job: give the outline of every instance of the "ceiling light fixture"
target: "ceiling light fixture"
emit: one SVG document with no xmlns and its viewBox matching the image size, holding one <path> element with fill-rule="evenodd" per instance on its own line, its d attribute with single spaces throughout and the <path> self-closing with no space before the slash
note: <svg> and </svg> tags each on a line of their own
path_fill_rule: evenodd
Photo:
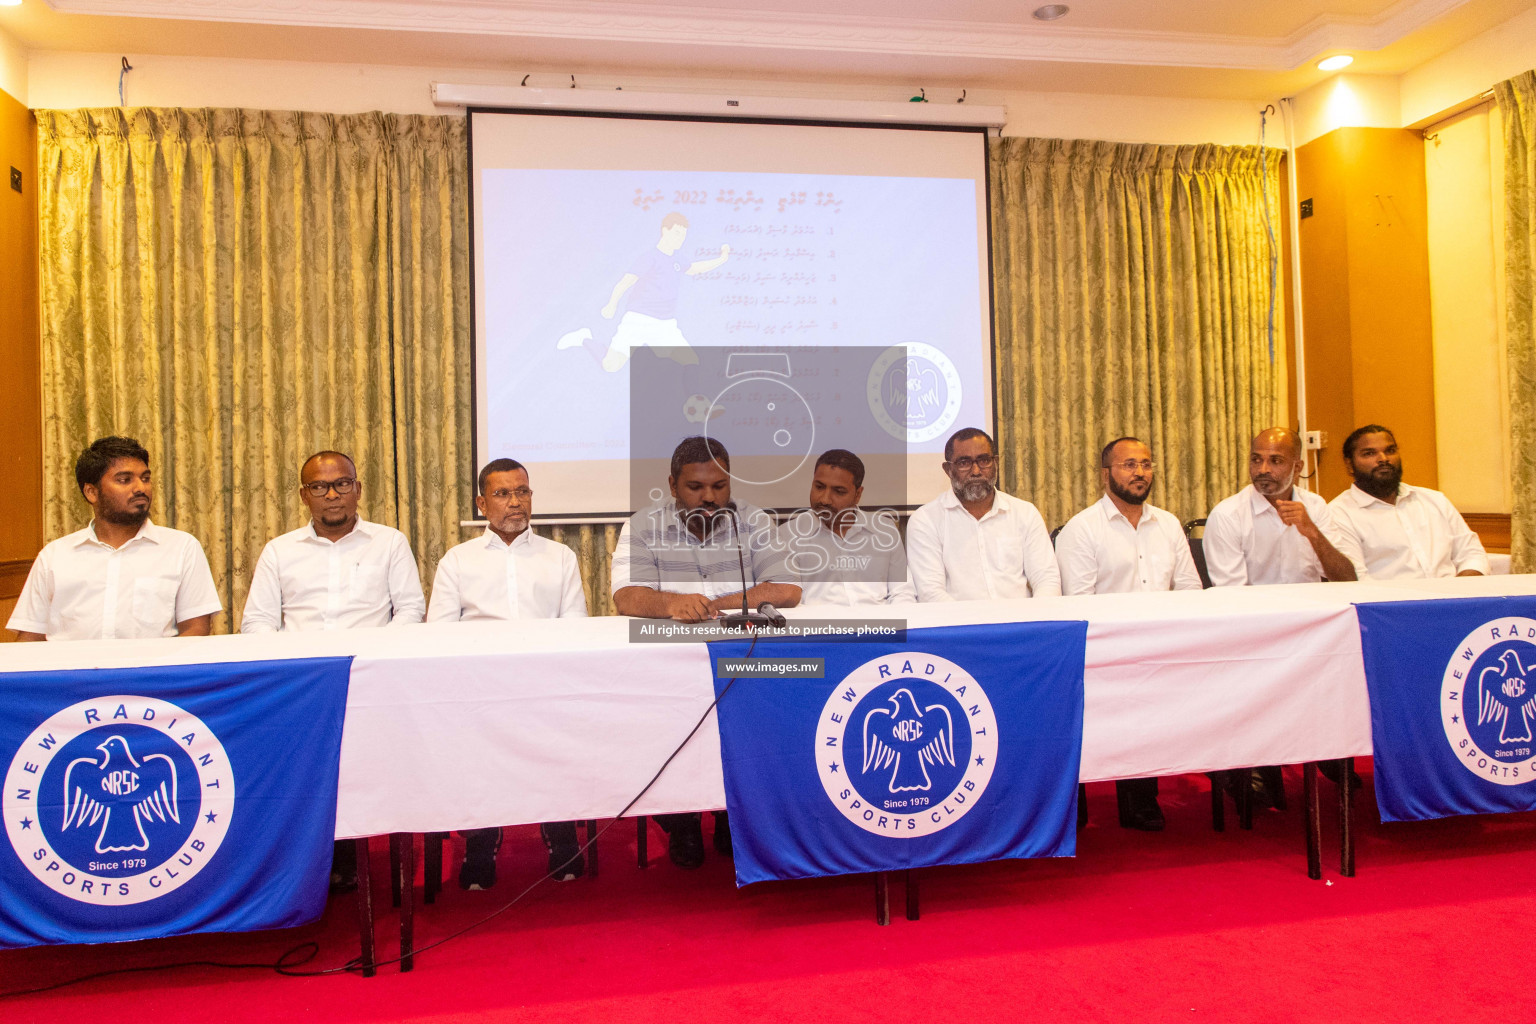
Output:
<svg viewBox="0 0 1536 1024">
<path fill-rule="evenodd" d="M 1338 70 L 1348 66 L 1353 62 L 1354 58 L 1348 54 L 1340 54 L 1325 58 L 1318 63 L 1318 69 L 1327 72 Z"/>
<path fill-rule="evenodd" d="M 1065 4 L 1048 4 L 1035 9 L 1031 14 L 1034 19 L 1044 21 L 1052 21 L 1057 20 L 1069 13 L 1070 7 Z"/>
</svg>

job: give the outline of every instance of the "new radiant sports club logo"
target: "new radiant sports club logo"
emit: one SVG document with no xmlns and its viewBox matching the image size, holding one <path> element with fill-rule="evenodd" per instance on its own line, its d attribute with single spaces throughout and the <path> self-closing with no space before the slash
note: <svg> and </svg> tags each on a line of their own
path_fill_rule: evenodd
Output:
<svg viewBox="0 0 1536 1024">
<path fill-rule="evenodd" d="M 815 754 L 824 791 L 845 818 L 866 831 L 880 835 L 914 838 L 940 832 L 962 818 L 979 800 L 992 776 L 998 745 L 997 721 L 988 697 L 974 677 L 952 661 L 926 654 L 903 652 L 874 659 L 853 670 L 831 693 L 820 715 Z"/>
<path fill-rule="evenodd" d="M 1505 786 L 1519 785 L 1536 780 L 1536 744 L 1533 740 L 1533 728 L 1536 724 L 1536 619 L 1516 617 L 1491 620 L 1471 631 L 1458 646 L 1445 670 L 1442 682 L 1441 712 L 1446 736 L 1463 767 L 1484 779 Z"/>
<path fill-rule="evenodd" d="M 56 892 L 84 903 L 122 907 L 158 898 L 184 885 L 208 864 L 227 834 L 235 800 L 235 782 L 223 745 L 203 721 L 173 703 L 148 697 L 123 695 L 78 702 L 50 717 L 22 743 L 7 772 L 0 808 L 14 853 L 35 877 Z"/>
</svg>

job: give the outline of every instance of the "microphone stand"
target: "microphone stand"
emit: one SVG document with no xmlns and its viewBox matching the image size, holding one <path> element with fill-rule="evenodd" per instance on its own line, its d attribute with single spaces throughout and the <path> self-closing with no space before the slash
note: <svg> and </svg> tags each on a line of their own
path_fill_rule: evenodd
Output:
<svg viewBox="0 0 1536 1024">
<path fill-rule="evenodd" d="M 749 610 L 747 596 L 748 585 L 745 568 L 739 515 L 733 502 L 722 509 L 729 512 L 733 525 L 733 530 L 738 550 L 738 558 L 742 587 L 742 606 L 740 611 L 723 616 L 720 620 L 723 629 L 740 629 L 749 631 L 761 627 L 783 624 L 783 615 L 771 616 L 760 610 L 756 611 Z"/>
</svg>

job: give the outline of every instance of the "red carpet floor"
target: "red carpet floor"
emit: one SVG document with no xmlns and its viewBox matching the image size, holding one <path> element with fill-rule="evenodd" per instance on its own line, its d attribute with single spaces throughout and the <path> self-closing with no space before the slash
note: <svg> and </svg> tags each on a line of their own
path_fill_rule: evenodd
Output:
<svg viewBox="0 0 1536 1024">
<path fill-rule="evenodd" d="M 1228 832 L 1212 833 L 1204 777 L 1163 780 L 1167 832 L 1149 836 L 1115 828 L 1112 786 L 1090 787 L 1091 822 L 1076 858 L 921 871 L 922 920 L 901 917 L 901 886 L 893 885 L 893 922 L 883 929 L 873 924 L 873 883 L 861 877 L 734 888 L 729 864 L 714 855 L 700 871 L 683 873 L 665 860 L 664 835 L 652 828 L 650 868 L 634 866 L 635 829 L 626 821 L 601 838 L 601 878 L 545 886 L 485 927 L 420 956 L 412 974 L 385 967 L 377 977 L 285 978 L 266 970 L 183 968 L 98 979 L 44 994 L 0 1000 L 0 1021 L 155 1021 L 747 1021 L 1300 1021 L 1531 1020 L 1529 925 L 1536 908 L 1536 814 L 1377 825 L 1369 778 L 1357 803 L 1358 877 L 1340 878 L 1331 809 L 1336 790 L 1325 781 L 1325 881 L 1305 878 L 1298 769 L 1286 773 L 1291 810 L 1258 812 L 1253 832 L 1238 831 L 1229 805 Z M 195 959 L 266 962 L 306 938 L 322 947 L 311 968 L 342 964 L 357 952 L 353 897 L 342 896 L 317 925 L 285 932 L 0 953 L 0 990 L 37 986 L 109 968 Z M 509 829 L 496 890 L 470 893 L 448 887 L 436 906 L 418 910 L 417 944 L 424 945 L 492 910 L 540 872 L 545 857 L 533 828 Z M 397 919 L 378 883 L 382 956 L 393 956 Z M 377 842 L 375 882 L 385 877 L 384 846 Z"/>
</svg>

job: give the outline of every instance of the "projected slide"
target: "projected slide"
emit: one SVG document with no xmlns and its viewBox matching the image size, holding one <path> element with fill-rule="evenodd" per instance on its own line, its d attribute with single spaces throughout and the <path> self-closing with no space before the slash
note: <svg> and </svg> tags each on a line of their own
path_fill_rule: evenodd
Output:
<svg viewBox="0 0 1536 1024">
<path fill-rule="evenodd" d="M 538 516 L 621 516 L 635 509 L 634 498 L 666 483 L 664 455 L 686 434 L 725 432 L 753 424 L 725 422 L 714 401 L 730 384 L 731 353 L 794 353 L 790 383 L 814 410 L 817 451 L 842 446 L 876 459 L 865 500 L 916 506 L 947 486 L 939 467 L 944 439 L 961 426 L 993 427 L 985 135 L 973 129 L 592 116 L 565 113 L 471 112 L 474 285 L 475 459 L 512 457 L 529 466 Z M 775 506 L 805 500 L 814 459 L 781 480 L 782 492 L 739 495 Z M 652 418 L 637 450 L 636 414 Z M 848 353 L 828 360 L 809 358 L 811 350 Z M 763 406 L 762 416 L 782 419 L 785 409 Z M 658 380 L 670 397 L 657 406 Z"/>
<path fill-rule="evenodd" d="M 619 459 L 627 456 L 629 361 L 644 350 L 666 349 L 670 359 L 688 359 L 690 348 L 763 345 L 924 346 L 936 373 L 960 385 L 946 390 L 946 420 L 980 423 L 984 403 L 974 181 L 963 179 L 771 174 L 541 170 L 486 170 L 481 185 L 486 324 L 487 424 L 492 447 L 535 459 Z M 916 443 L 915 451 L 942 448 L 940 437 Z"/>
</svg>

